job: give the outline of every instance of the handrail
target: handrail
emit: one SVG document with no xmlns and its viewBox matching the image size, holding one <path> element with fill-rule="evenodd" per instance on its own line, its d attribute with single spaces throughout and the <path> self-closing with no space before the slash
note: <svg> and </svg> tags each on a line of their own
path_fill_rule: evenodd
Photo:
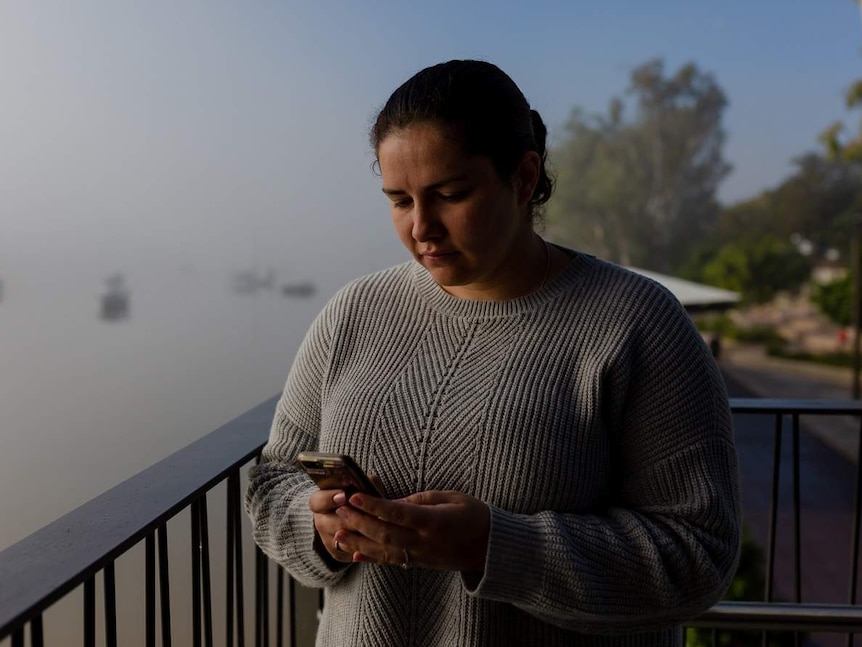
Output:
<svg viewBox="0 0 862 647">
<path fill-rule="evenodd" d="M 0 555 L 0 639 L 82 583 L 217 483 L 225 479 L 231 471 L 251 460 L 265 443 L 277 397 L 273 397 L 74 510 L 6 549 Z"/>
<path fill-rule="evenodd" d="M 686 626 L 693 627 L 723 629 L 756 630 L 806 631 L 817 632 L 862 632 L 862 607 L 843 605 L 749 602 L 720 602 L 704 613 L 696 618 L 685 622 Z"/>
<path fill-rule="evenodd" d="M 858 400 L 793 399 L 763 398 L 730 398 L 731 410 L 735 413 L 759 413 L 763 414 L 770 413 L 830 415 L 857 415 L 862 414 L 862 401 Z"/>
<path fill-rule="evenodd" d="M 256 456 L 266 441 L 277 397 L 269 399 L 205 436 L 60 518 L 0 553 L 0 640 L 21 629 L 56 601 L 112 563 L 117 557 L 161 527 L 165 522 Z M 862 608 L 849 605 L 810 605 L 767 602 L 723 602 L 685 625 L 723 628 L 788 629 L 827 631 L 862 631 Z M 730 407 L 735 414 L 754 414 L 793 415 L 796 430 L 799 415 L 862 415 L 862 402 L 813 400 L 732 398 Z"/>
</svg>

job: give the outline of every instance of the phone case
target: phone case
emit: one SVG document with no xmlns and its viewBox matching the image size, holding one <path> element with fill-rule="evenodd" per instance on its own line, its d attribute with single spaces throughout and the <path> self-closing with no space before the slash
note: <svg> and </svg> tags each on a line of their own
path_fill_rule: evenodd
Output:
<svg viewBox="0 0 862 647">
<path fill-rule="evenodd" d="M 322 489 L 342 489 L 349 494 L 359 492 L 367 493 L 374 496 L 383 497 L 380 491 L 351 457 L 347 455 L 317 452 L 303 452 L 296 457 L 299 465 L 317 484 Z"/>
</svg>

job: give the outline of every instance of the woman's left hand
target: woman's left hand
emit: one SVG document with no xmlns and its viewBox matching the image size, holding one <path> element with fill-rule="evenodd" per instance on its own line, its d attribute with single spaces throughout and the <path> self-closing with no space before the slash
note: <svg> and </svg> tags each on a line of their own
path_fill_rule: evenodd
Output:
<svg viewBox="0 0 862 647">
<path fill-rule="evenodd" d="M 384 564 L 417 566 L 445 570 L 476 573 L 484 571 L 490 523 L 490 512 L 486 504 L 480 500 L 457 491 L 423 491 L 398 500 L 389 500 L 356 493 L 349 500 L 349 505 L 342 506 L 336 511 L 345 526 L 334 535 L 343 551 L 353 551 L 353 560 Z"/>
</svg>

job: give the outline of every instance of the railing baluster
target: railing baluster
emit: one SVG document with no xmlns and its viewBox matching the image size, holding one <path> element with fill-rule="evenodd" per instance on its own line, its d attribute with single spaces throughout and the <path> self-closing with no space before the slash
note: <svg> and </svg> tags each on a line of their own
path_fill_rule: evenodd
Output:
<svg viewBox="0 0 862 647">
<path fill-rule="evenodd" d="M 795 599 L 796 603 L 801 603 L 802 599 L 801 556 L 801 507 L 800 484 L 800 442 L 799 413 L 792 413 L 792 450 L 794 525 L 794 545 Z M 794 647 L 800 647 L 800 633 L 794 632 Z"/>
<path fill-rule="evenodd" d="M 284 611 L 283 613 L 284 601 L 284 569 L 277 565 L 276 584 L 277 591 L 276 596 L 276 639 L 275 643 L 277 647 L 282 647 L 284 634 L 283 629 Z"/>
<path fill-rule="evenodd" d="M 155 538 L 152 532 L 146 535 L 145 544 L 145 643 L 147 647 L 155 647 L 155 546 Z"/>
<path fill-rule="evenodd" d="M 849 594 L 849 604 L 856 605 L 857 599 L 857 588 L 858 582 L 860 530 L 862 526 L 862 489 L 862 415 L 859 419 L 860 426 L 856 460 L 856 480 L 854 496 L 854 517 L 851 544 L 851 560 Z M 855 639 L 854 633 L 847 633 L 846 647 L 853 647 Z"/>
<path fill-rule="evenodd" d="M 31 624 L 30 628 L 31 632 L 31 641 L 32 647 L 44 647 L 43 622 L 42 614 L 40 614 L 31 620 Z"/>
<path fill-rule="evenodd" d="M 241 495 L 240 491 L 239 476 L 237 472 L 234 490 L 234 503 L 233 507 L 234 513 L 234 538 L 235 558 L 234 562 L 235 570 L 237 609 L 236 623 L 237 627 L 237 647 L 244 647 L 245 642 L 244 621 L 244 600 L 243 577 L 242 538 Z"/>
<path fill-rule="evenodd" d="M 191 529 L 192 589 L 193 603 L 192 607 L 193 647 L 201 647 L 202 640 L 201 631 L 201 595 L 200 550 L 199 502 L 196 498 L 191 505 Z"/>
<path fill-rule="evenodd" d="M 103 573 L 104 593 L 105 631 L 106 647 L 117 647 L 117 623 L 116 600 L 115 567 L 113 561 L 105 566 Z"/>
<path fill-rule="evenodd" d="M 771 496 L 769 531 L 767 554 L 767 564 L 765 602 L 771 602 L 773 598 L 775 550 L 779 491 L 779 485 L 783 418 L 781 413 L 776 413 L 775 418 L 773 453 L 773 474 Z M 763 631 L 762 646 L 767 647 L 768 643 L 768 631 Z"/>
<path fill-rule="evenodd" d="M 208 519 L 206 493 L 200 497 L 199 513 L 201 548 L 200 555 L 202 570 L 202 586 L 204 621 L 204 640 L 206 647 L 213 647 L 213 639 L 212 598 L 210 562 L 208 530 Z"/>
<path fill-rule="evenodd" d="M 261 582 L 262 608 L 262 617 L 261 615 L 263 634 L 263 647 L 269 647 L 269 620 L 270 616 L 269 612 L 270 606 L 269 601 L 270 597 L 269 592 L 269 561 L 261 550 L 261 573 L 262 577 Z"/>
<path fill-rule="evenodd" d="M 266 559 L 263 553 L 259 547 L 254 546 L 255 572 L 255 598 L 254 602 L 255 616 L 255 647 L 267 647 L 264 642 L 265 630 L 265 599 L 266 595 L 264 587 L 265 575 L 265 565 Z M 259 454 L 255 459 L 255 466 L 260 465 L 261 457 Z"/>
<path fill-rule="evenodd" d="M 24 628 L 16 629 L 12 634 L 12 647 L 24 647 Z"/>
<path fill-rule="evenodd" d="M 226 647 L 233 647 L 234 628 L 234 531 L 233 490 L 238 487 L 238 472 L 232 472 L 229 476 L 227 482 L 226 507 L 227 534 L 226 567 Z"/>
<path fill-rule="evenodd" d="M 95 576 L 89 576 L 84 583 L 84 647 L 95 647 L 96 641 L 96 629 Z"/>
<path fill-rule="evenodd" d="M 164 524 L 157 529 L 158 545 L 159 577 L 159 600 L 161 624 L 162 647 L 171 647 L 172 641 L 172 627 L 170 603 L 170 583 L 169 558 L 167 534 L 167 526 Z"/>
<path fill-rule="evenodd" d="M 263 600 L 264 594 L 262 590 L 263 582 L 263 574 L 262 576 L 263 564 L 265 559 L 261 550 L 256 546 L 254 550 L 255 564 L 255 595 L 254 599 L 255 611 L 255 647 L 263 647 Z"/>
<path fill-rule="evenodd" d="M 289 627 L 290 647 L 295 647 L 297 638 L 296 623 L 296 584 L 294 579 L 291 576 L 288 581 L 289 605 Z"/>
</svg>

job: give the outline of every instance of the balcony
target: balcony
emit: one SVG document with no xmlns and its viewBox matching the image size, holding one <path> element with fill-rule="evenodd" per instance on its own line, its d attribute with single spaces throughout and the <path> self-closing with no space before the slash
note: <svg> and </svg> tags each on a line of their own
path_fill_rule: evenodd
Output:
<svg viewBox="0 0 862 647">
<path fill-rule="evenodd" d="M 271 399 L 124 482 L 0 553 L 0 647 L 82 644 L 86 647 L 122 644 L 276 646 L 312 645 L 321 594 L 298 585 L 251 544 L 248 523 L 242 510 L 243 477 L 266 441 L 275 399 Z M 722 602 L 689 623 L 691 627 L 712 629 L 707 640 L 719 645 L 728 630 L 760 631 L 764 645 L 775 632 L 795 632 L 790 642 L 802 645 L 852 644 L 852 632 L 862 632 L 862 607 L 857 606 L 862 478 L 859 443 L 856 462 L 831 462 L 826 447 L 804 431 L 808 420 L 851 417 L 862 424 L 862 403 L 854 401 L 777 400 L 736 398 L 731 401 L 739 449 L 745 526 L 764 554 L 765 589 L 761 600 Z"/>
</svg>

